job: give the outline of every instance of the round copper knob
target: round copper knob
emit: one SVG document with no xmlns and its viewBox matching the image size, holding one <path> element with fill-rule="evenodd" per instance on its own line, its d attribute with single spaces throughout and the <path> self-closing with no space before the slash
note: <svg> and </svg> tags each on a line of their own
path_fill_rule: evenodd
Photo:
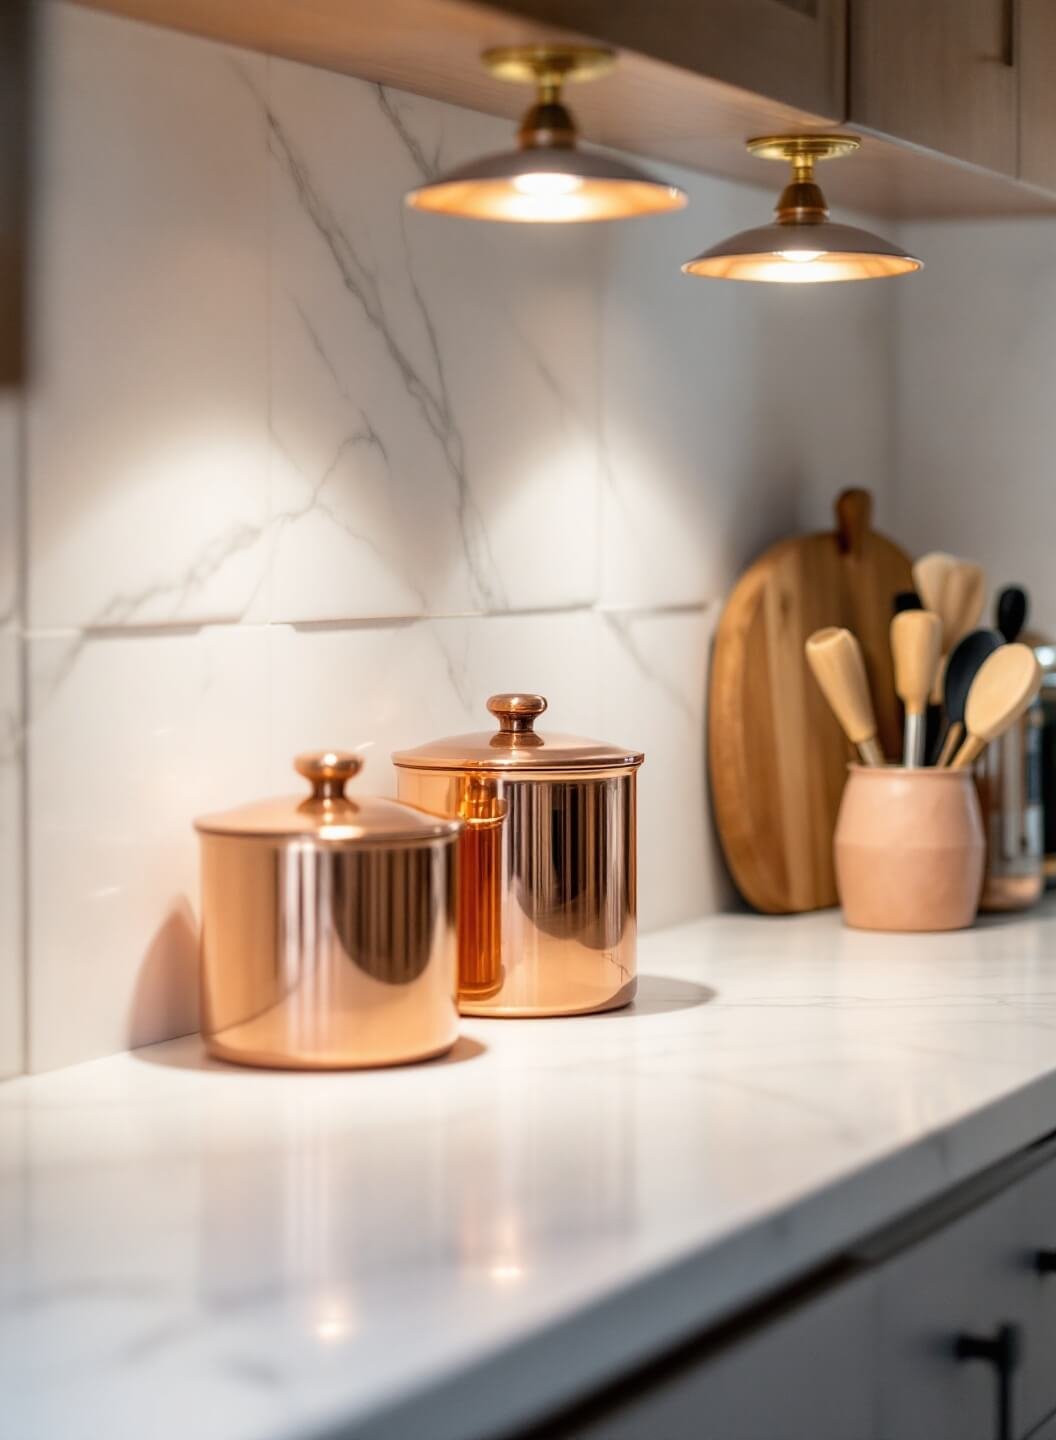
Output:
<svg viewBox="0 0 1056 1440">
<path fill-rule="evenodd" d="M 504 693 L 491 696 L 487 702 L 487 709 L 499 719 L 500 732 L 511 733 L 532 733 L 535 719 L 547 709 L 547 701 L 543 696 L 535 694 Z"/>
<path fill-rule="evenodd" d="M 294 763 L 296 769 L 312 786 L 314 800 L 336 800 L 344 798 L 345 785 L 362 769 L 363 761 L 361 756 L 353 752 L 330 750 L 302 754 L 296 757 Z"/>
</svg>

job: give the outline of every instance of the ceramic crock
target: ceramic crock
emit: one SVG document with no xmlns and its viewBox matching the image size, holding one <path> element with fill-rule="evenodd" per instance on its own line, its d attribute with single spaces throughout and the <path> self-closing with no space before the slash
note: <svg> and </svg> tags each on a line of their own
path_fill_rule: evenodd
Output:
<svg viewBox="0 0 1056 1440">
<path fill-rule="evenodd" d="M 497 730 L 445 739 L 394 755 L 400 799 L 431 813 L 461 820 L 459 899 L 459 1006 L 463 1013 L 515 1017 L 586 1013 L 620 1007 L 634 998 L 636 983 L 636 773 L 644 758 L 640 752 L 567 735 L 537 732 L 533 726 L 548 704 L 539 694 L 500 694 L 486 702 L 498 722 Z"/>
<path fill-rule="evenodd" d="M 448 1050 L 456 1039 L 455 848 L 460 825 L 388 799 L 345 796 L 345 786 L 363 763 L 355 753 L 327 752 L 297 757 L 296 768 L 311 784 L 310 795 L 262 802 L 195 821 L 201 844 L 201 1000 L 203 1037 L 211 1055 L 245 1064 L 297 1068 L 348 1068 L 397 1064 L 434 1056 Z"/>
<path fill-rule="evenodd" d="M 853 928 L 889 931 L 943 931 L 968 927 L 974 922 L 981 890 L 985 852 L 984 834 L 974 776 L 970 769 L 850 766 L 835 829 L 834 850 L 837 887 L 846 923 Z"/>
</svg>

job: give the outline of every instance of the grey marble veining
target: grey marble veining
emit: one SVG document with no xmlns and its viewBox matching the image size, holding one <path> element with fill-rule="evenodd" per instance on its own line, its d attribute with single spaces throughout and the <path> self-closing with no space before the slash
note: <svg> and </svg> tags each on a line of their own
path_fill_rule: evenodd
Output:
<svg viewBox="0 0 1056 1440">
<path fill-rule="evenodd" d="M 25 516 L 9 527 L 10 495 L 0 486 L 0 616 L 15 614 L 13 575 L 26 581 L 12 641 L 27 685 L 1 723 L 7 843 L 27 850 L 31 1066 L 63 1065 L 191 1027 L 197 891 L 193 814 L 295 786 L 289 760 L 310 746 L 361 746 L 370 790 L 391 792 L 390 750 L 490 725 L 483 702 L 493 690 L 535 688 L 549 696 L 552 728 L 635 745 L 648 755 L 640 780 L 640 915 L 645 930 L 725 906 L 732 897 L 708 820 L 704 743 L 708 648 L 719 597 L 748 552 L 784 529 L 823 519 L 827 493 L 847 481 L 856 437 L 873 458 L 853 481 L 874 480 L 886 399 L 869 339 L 877 307 L 864 296 L 814 305 L 805 331 L 803 303 L 686 282 L 677 265 L 708 233 L 748 223 L 770 194 L 689 176 L 694 205 L 688 214 L 615 226 L 489 226 L 408 211 L 404 192 L 442 169 L 513 143 L 506 122 L 355 79 L 50 0 L 41 0 L 34 230 L 33 381 L 26 408 Z M 809 402 L 815 380 L 839 397 L 839 425 Z M 58 854 L 65 901 L 54 906 L 47 868 Z"/>
<path fill-rule="evenodd" d="M 350 457 L 329 488 L 329 517 L 360 536 L 371 535 L 380 576 L 368 583 L 347 572 L 320 578 L 304 560 L 310 546 L 331 541 L 311 525 L 281 540 L 271 611 L 277 620 L 334 619 L 346 614 L 500 611 L 591 600 L 596 576 L 597 446 L 590 419 L 595 408 L 599 276 L 590 269 L 601 242 L 582 236 L 559 237 L 556 257 L 471 224 L 417 215 L 403 207 L 403 192 L 433 172 L 451 129 L 460 147 L 477 148 L 500 129 L 497 123 L 372 87 L 277 62 L 271 67 L 266 108 L 273 173 L 273 330 L 272 431 L 281 453 L 277 486 L 318 483 L 338 451 L 349 419 L 368 425 L 385 452 L 375 474 L 367 457 Z M 511 498 L 523 509 L 524 466 L 538 453 L 550 456 L 554 479 L 536 484 L 529 529 L 503 525 Z M 565 318 L 534 337 L 522 296 L 537 310 L 553 290 L 551 311 Z M 508 415 L 533 438 L 527 457 L 509 432 Z M 361 148 L 353 155 L 334 139 L 345 133 L 357 135 Z M 529 538 L 539 551 L 535 565 L 524 565 Z"/>
<path fill-rule="evenodd" d="M 0 1377 L 7 1423 L 20 1440 L 139 1438 L 148 1413 L 153 1440 L 278 1440 L 353 1433 L 361 1440 L 468 1440 L 518 1429 L 557 1405 L 688 1339 L 1049 1132 L 1056 1095 L 1056 990 L 1051 977 L 1056 915 L 1050 903 L 1030 916 L 953 935 L 895 936 L 847 932 L 834 912 L 792 918 L 719 916 L 645 937 L 639 998 L 626 1010 L 580 1020 L 463 1021 L 464 1039 L 445 1061 L 384 1071 L 318 1075 L 247 1071 L 205 1060 L 197 1036 L 0 1087 L 0 1202 L 5 1231 L 20 1241 L 0 1250 Z"/>
</svg>

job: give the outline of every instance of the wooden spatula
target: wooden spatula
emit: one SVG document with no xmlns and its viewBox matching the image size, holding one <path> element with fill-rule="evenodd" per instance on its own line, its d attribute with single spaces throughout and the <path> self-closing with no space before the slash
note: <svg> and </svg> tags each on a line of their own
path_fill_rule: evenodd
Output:
<svg viewBox="0 0 1056 1440">
<path fill-rule="evenodd" d="M 975 629 L 983 612 L 986 596 L 986 576 L 981 566 L 968 561 L 958 561 L 948 571 L 943 589 L 942 604 L 940 612 L 943 624 L 943 653 L 948 654 L 964 635 Z"/>
<path fill-rule="evenodd" d="M 876 722 L 861 650 L 856 637 L 846 628 L 827 627 L 813 633 L 805 642 L 805 653 L 811 669 L 831 709 L 850 740 L 855 744 L 864 763 L 871 766 L 883 765 L 884 757 L 876 736 Z"/>
<path fill-rule="evenodd" d="M 923 763 L 927 706 L 941 656 L 943 626 L 939 616 L 927 610 L 906 610 L 896 615 L 891 622 L 890 632 L 894 671 L 895 689 L 905 708 L 903 763 L 907 768 L 917 768 Z"/>
<path fill-rule="evenodd" d="M 965 724 L 968 734 L 953 762 L 953 768 L 963 768 L 973 763 L 991 741 L 997 738 L 1021 717 L 1038 693 L 1042 678 L 1042 670 L 1032 649 L 1023 644 L 1015 643 L 996 649 L 980 668 L 969 692 L 965 710 Z"/>
<path fill-rule="evenodd" d="M 945 552 L 930 552 L 914 562 L 912 569 L 915 588 L 921 599 L 924 608 L 933 612 L 941 614 L 942 597 L 947 574 L 952 566 L 957 563 L 956 557 Z"/>
<path fill-rule="evenodd" d="M 914 577 L 926 608 L 939 615 L 942 622 L 942 656 L 946 657 L 962 637 L 977 626 L 985 602 L 986 578 L 982 567 L 943 552 L 933 552 L 922 557 L 914 564 Z M 941 704 L 944 664 L 940 664 L 936 670 L 930 699 L 932 704 Z"/>
</svg>

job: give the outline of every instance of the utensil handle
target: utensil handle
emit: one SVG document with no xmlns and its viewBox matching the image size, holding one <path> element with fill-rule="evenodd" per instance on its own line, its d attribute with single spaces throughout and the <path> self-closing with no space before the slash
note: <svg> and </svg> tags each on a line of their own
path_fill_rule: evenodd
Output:
<svg viewBox="0 0 1056 1440">
<path fill-rule="evenodd" d="M 948 727 L 941 750 L 935 764 L 937 768 L 946 768 L 950 763 L 963 735 L 963 723 L 954 720 Z"/>
<path fill-rule="evenodd" d="M 975 735 L 970 735 L 964 741 L 952 762 L 951 769 L 961 769 L 970 766 L 982 753 L 986 746 L 986 741 Z"/>
<path fill-rule="evenodd" d="M 871 767 L 882 767 L 885 763 L 885 758 L 877 740 L 875 736 L 871 736 L 858 743 L 859 754 L 864 764 Z"/>
<path fill-rule="evenodd" d="M 905 718 L 903 757 L 903 763 L 906 768 L 919 768 L 923 765 L 924 752 L 926 715 L 922 712 L 907 712 Z"/>
</svg>

